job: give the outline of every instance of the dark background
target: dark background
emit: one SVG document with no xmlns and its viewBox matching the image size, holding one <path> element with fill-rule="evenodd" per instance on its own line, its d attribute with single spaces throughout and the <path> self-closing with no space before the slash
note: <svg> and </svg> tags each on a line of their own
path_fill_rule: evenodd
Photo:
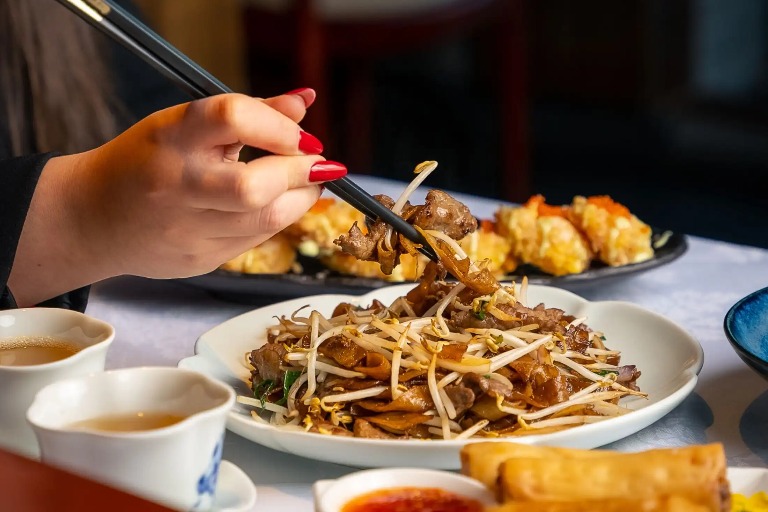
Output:
<svg viewBox="0 0 768 512">
<path fill-rule="evenodd" d="M 768 106 L 766 94 L 766 38 L 768 34 L 768 11 L 764 2 L 680 2 L 547 1 L 529 3 L 529 91 L 531 192 L 544 194 L 550 203 L 569 202 L 573 194 L 610 194 L 652 225 L 712 238 L 768 247 L 766 194 L 768 190 Z M 477 41 L 470 38 L 380 65 L 377 93 L 377 145 L 373 173 L 405 178 L 414 161 L 436 159 L 442 167 L 430 178 L 435 185 L 500 198 L 496 172 L 499 162 L 493 147 L 498 124 L 485 80 L 477 80 L 471 50 Z M 453 129 L 457 124 L 471 128 L 463 131 Z"/>
<path fill-rule="evenodd" d="M 519 133 L 505 130 L 505 114 L 499 107 L 499 94 L 513 94 L 524 108 L 522 163 L 517 169 L 530 179 L 526 195 L 541 192 L 550 203 L 569 202 L 573 195 L 609 194 L 653 226 L 738 243 L 768 247 L 765 194 L 768 187 L 768 3 L 758 0 L 717 1 L 616 0 L 549 0 L 527 1 L 508 0 L 518 5 L 522 23 L 509 23 L 509 30 L 523 26 L 522 42 L 512 53 L 526 64 L 510 83 L 502 74 L 500 60 L 508 57 L 487 23 L 445 33 L 397 51 L 335 59 L 331 50 L 327 62 L 329 114 L 328 158 L 353 161 L 350 150 L 364 148 L 369 160 L 350 170 L 409 181 L 415 163 L 436 159 L 441 165 L 428 182 L 432 186 L 503 199 L 510 197 L 501 155 Z M 247 72 L 253 95 L 266 96 L 311 83 L 297 83 L 302 59 L 276 50 L 282 43 L 257 45 L 249 33 L 258 29 L 246 25 Z M 349 132 L 349 108 L 361 90 L 349 89 L 362 63 L 371 74 L 369 134 Z M 375 34 L 372 30 L 344 42 L 352 48 Z M 313 123 L 311 108 L 307 122 Z"/>
</svg>

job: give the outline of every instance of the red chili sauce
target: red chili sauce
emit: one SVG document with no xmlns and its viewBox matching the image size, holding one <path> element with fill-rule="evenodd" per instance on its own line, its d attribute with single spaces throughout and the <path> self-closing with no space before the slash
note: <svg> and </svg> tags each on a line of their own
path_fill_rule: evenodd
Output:
<svg viewBox="0 0 768 512">
<path fill-rule="evenodd" d="M 442 489 L 434 488 L 398 487 L 379 490 L 364 494 L 352 499 L 343 506 L 341 512 L 480 512 L 484 509 L 480 502 Z"/>
</svg>

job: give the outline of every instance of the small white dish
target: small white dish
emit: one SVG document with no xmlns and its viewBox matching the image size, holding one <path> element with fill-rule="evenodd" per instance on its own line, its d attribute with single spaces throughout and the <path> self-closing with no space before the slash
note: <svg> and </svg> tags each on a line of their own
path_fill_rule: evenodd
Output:
<svg viewBox="0 0 768 512">
<path fill-rule="evenodd" d="M 606 334 L 608 347 L 622 351 L 622 364 L 635 364 L 642 373 L 637 385 L 648 394 L 648 399 L 632 398 L 622 400 L 622 405 L 634 410 L 627 414 L 602 421 L 552 433 L 509 438 L 515 442 L 589 449 L 602 446 L 635 433 L 657 421 L 681 403 L 694 389 L 703 361 L 703 350 L 696 340 L 669 319 L 630 303 L 617 301 L 591 302 L 560 288 L 531 285 L 528 289 L 528 303 L 560 308 L 577 317 L 586 316 L 589 326 Z M 266 447 L 312 459 L 359 467 L 414 467 L 458 470 L 460 447 L 477 440 L 388 440 L 318 435 L 299 428 L 280 427 L 254 421 L 250 408 L 236 403 L 228 417 L 227 428 L 237 434 Z M 383 288 L 361 296 L 341 295 L 318 295 L 284 302 L 257 309 L 229 320 L 203 334 L 196 343 L 194 356 L 181 360 L 178 366 L 201 372 L 231 385 L 239 395 L 251 395 L 248 383 L 250 372 L 244 362 L 244 355 L 266 343 L 266 327 L 273 324 L 276 318 L 308 306 L 328 316 L 339 302 L 368 305 L 375 299 L 388 304 L 414 287 L 411 283 Z"/>
<path fill-rule="evenodd" d="M 764 468 L 750 467 L 729 467 L 727 470 L 727 476 L 731 486 L 731 492 L 743 495 L 747 497 L 758 492 L 764 492 L 768 493 L 768 469 Z"/>
<path fill-rule="evenodd" d="M 313 493 L 315 512 L 339 512 L 345 504 L 357 496 L 380 489 L 405 486 L 416 487 L 436 487 L 478 500 L 485 505 L 496 504 L 492 493 L 479 482 L 466 476 L 446 471 L 403 468 L 389 468 L 359 471 L 334 480 L 319 480 L 313 486 Z M 748 497 L 758 492 L 768 492 L 768 469 L 752 467 L 728 467 L 727 474 L 732 493 L 737 493 Z"/>
<path fill-rule="evenodd" d="M 476 500 L 487 507 L 496 503 L 490 491 L 478 481 L 463 475 L 439 470 L 404 468 L 382 468 L 355 472 L 334 480 L 319 480 L 313 486 L 313 494 L 316 512 L 338 512 L 352 499 L 361 495 L 379 490 L 400 487 L 437 488 L 457 494 L 461 496 Z"/>
<path fill-rule="evenodd" d="M 255 486 L 249 477 L 236 465 L 226 460 L 222 460 L 219 468 L 219 472 L 212 512 L 248 512 L 252 510 L 256 501 L 257 495 L 257 491 Z"/>
</svg>

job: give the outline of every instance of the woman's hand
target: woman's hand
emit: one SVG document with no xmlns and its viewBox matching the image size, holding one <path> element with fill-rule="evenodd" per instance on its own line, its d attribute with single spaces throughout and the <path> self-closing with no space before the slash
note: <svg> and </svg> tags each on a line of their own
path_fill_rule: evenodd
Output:
<svg viewBox="0 0 768 512">
<path fill-rule="evenodd" d="M 322 143 L 298 126 L 315 94 L 306 89 L 264 101 L 237 94 L 221 95 L 166 109 L 147 117 L 104 146 L 83 154 L 54 158 L 46 165 L 35 193 L 20 242 L 9 285 L 20 304 L 33 304 L 67 291 L 114 275 L 129 274 L 158 278 L 182 277 L 209 272 L 225 261 L 258 244 L 298 219 L 319 198 L 321 182 L 347 174 L 343 165 L 321 159 Z M 243 144 L 272 153 L 247 163 L 237 161 Z M 44 285 L 45 278 L 56 286 Z"/>
</svg>

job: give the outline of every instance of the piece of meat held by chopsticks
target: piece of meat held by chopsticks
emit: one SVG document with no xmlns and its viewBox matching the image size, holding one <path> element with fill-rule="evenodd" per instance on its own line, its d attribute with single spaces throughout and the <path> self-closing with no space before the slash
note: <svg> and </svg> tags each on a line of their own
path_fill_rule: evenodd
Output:
<svg viewBox="0 0 768 512">
<path fill-rule="evenodd" d="M 438 190 L 431 190 L 427 193 L 424 205 L 410 205 L 408 198 L 424 180 L 437 166 L 436 162 L 428 161 L 417 166 L 415 170 L 417 175 L 396 201 L 384 195 L 374 196 L 378 201 L 410 223 L 449 243 L 454 243 L 477 229 L 477 220 L 466 206 L 446 193 Z M 342 235 L 334 241 L 343 251 L 365 261 L 378 261 L 384 274 L 390 275 L 397 264 L 401 254 L 417 252 L 414 246 L 403 237 L 398 235 L 382 221 L 377 219 L 364 234 L 356 222 L 346 235 Z"/>
<path fill-rule="evenodd" d="M 658 449 L 635 453 L 627 453 L 605 450 L 586 450 L 552 447 L 542 447 L 509 442 L 479 442 L 465 445 L 461 451 L 461 472 L 481 482 L 494 492 L 502 505 L 486 512 L 554 512 L 565 511 L 572 512 L 598 510 L 602 512 L 615 511 L 730 511 L 730 492 L 726 474 L 726 459 L 722 444 L 696 445 L 682 448 Z"/>
</svg>

